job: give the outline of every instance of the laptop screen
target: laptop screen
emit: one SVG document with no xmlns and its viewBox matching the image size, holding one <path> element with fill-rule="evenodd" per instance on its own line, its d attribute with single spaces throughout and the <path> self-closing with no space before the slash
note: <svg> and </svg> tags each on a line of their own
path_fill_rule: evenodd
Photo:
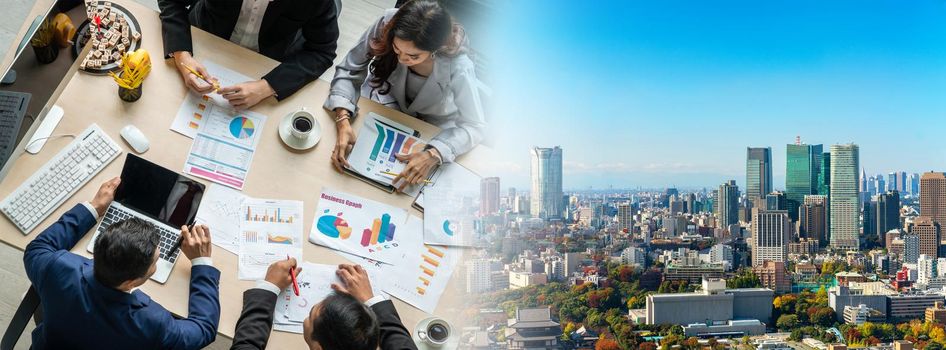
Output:
<svg viewBox="0 0 946 350">
<path fill-rule="evenodd" d="M 124 164 L 121 176 L 121 183 L 116 191 L 115 201 L 138 212 L 175 228 L 193 223 L 205 188 L 202 184 L 129 153 Z"/>
</svg>

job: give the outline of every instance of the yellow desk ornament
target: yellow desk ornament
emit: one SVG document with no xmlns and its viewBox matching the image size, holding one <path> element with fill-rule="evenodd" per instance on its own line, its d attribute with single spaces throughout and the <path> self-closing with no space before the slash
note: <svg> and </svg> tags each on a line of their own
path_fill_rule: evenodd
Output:
<svg viewBox="0 0 946 350">
<path fill-rule="evenodd" d="M 123 100 L 129 102 L 135 102 L 142 96 L 142 83 L 151 70 L 151 64 L 150 57 L 147 51 L 143 48 L 132 52 L 128 52 L 123 55 L 120 63 L 121 71 L 120 75 L 113 72 L 109 72 L 119 87 L 119 97 Z"/>
</svg>

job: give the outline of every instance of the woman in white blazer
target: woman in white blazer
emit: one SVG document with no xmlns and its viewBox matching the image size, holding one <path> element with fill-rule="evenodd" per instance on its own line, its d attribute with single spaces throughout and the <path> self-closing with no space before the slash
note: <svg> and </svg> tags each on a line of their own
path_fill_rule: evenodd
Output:
<svg viewBox="0 0 946 350">
<path fill-rule="evenodd" d="M 456 157 L 469 151 L 482 140 L 486 122 L 473 63 L 468 55 L 464 31 L 436 1 L 416 0 L 407 3 L 399 9 L 391 9 L 364 33 L 358 43 L 337 67 L 324 108 L 334 112 L 337 132 L 337 142 L 331 159 L 338 170 L 350 166 L 346 159 L 356 139 L 350 124 L 358 113 L 357 102 L 361 96 L 367 96 L 381 103 L 440 127 L 442 131 L 432 139 L 424 150 L 397 157 L 408 165 L 394 183 L 400 182 L 400 190 L 409 184 L 419 184 L 439 164 L 454 161 Z"/>
</svg>

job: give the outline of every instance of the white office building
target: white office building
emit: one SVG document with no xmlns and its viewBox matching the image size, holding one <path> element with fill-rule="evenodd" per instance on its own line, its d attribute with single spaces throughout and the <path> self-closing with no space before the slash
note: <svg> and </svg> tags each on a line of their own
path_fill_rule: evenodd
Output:
<svg viewBox="0 0 946 350">
<path fill-rule="evenodd" d="M 491 278 L 491 265 L 489 260 L 485 259 L 472 259 L 467 264 L 466 279 L 467 293 L 477 293 L 486 292 L 491 290 L 490 282 Z"/>
<path fill-rule="evenodd" d="M 622 264 L 631 264 L 639 266 L 644 268 L 646 261 L 646 255 L 645 251 L 641 248 L 637 247 L 629 247 L 622 251 L 621 260 Z"/>
<path fill-rule="evenodd" d="M 551 148 L 545 148 L 535 147 L 531 149 L 531 201 L 531 216 L 546 219 L 561 219 L 564 211 L 562 176 L 562 149 L 558 146 Z"/>
<path fill-rule="evenodd" d="M 787 246 L 789 241 L 790 229 L 791 222 L 787 211 L 783 210 L 755 210 L 752 221 L 753 242 L 752 253 L 752 267 L 762 266 L 764 261 L 785 262 L 787 258 L 788 252 Z"/>
<path fill-rule="evenodd" d="M 859 243 L 858 239 L 860 224 L 860 199 L 858 194 L 859 172 L 859 147 L 854 144 L 846 144 L 842 145 L 833 145 L 829 148 L 831 153 L 830 166 L 830 199 L 829 203 L 830 209 L 830 244 L 832 248 L 855 250 L 859 249 Z"/>
</svg>

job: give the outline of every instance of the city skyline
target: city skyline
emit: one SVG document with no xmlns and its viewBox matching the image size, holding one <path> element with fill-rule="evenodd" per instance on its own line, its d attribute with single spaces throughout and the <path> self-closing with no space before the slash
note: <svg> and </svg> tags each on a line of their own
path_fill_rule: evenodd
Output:
<svg viewBox="0 0 946 350">
<path fill-rule="evenodd" d="M 496 25 L 500 50 L 521 53 L 507 56 L 494 73 L 537 78 L 517 79 L 493 92 L 495 106 L 503 117 L 496 120 L 497 173 L 508 187 L 528 188 L 530 147 L 562 146 L 565 189 L 660 187 L 713 187 L 731 178 L 745 188 L 745 147 L 772 147 L 773 189 L 785 188 L 786 148 L 799 135 L 804 143 L 825 145 L 853 143 L 860 145 L 861 165 L 871 174 L 905 171 L 909 173 L 946 170 L 946 149 L 939 141 L 939 130 L 946 128 L 946 100 L 940 97 L 946 86 L 946 32 L 938 16 L 946 7 L 942 2 L 919 2 L 907 7 L 891 1 L 864 6 L 857 2 L 770 4 L 743 2 L 721 4 L 696 2 L 647 4 L 610 2 L 591 4 L 507 2 Z M 573 17 L 574 11 L 586 11 L 593 16 Z"/>
</svg>

